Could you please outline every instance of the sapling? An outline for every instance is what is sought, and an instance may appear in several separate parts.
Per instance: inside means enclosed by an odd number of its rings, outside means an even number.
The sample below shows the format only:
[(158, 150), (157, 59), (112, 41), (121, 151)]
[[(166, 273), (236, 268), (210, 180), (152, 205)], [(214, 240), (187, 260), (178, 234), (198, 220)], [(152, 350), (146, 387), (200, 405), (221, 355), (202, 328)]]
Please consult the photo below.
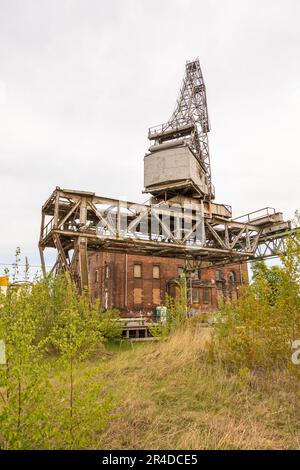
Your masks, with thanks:
[(5, 296), (0, 299), (0, 337), (5, 341), (6, 355), (6, 366), (0, 366), (0, 382), (2, 402), (0, 406), (0, 448), (20, 448), (39, 447), (43, 445), (43, 437), (41, 432), (46, 424), (45, 416), (47, 412), (45, 402), (46, 393), (47, 389), (45, 367), (40, 361), (41, 357), (40, 345), (33, 342), (36, 335), (36, 324), (30, 308), (30, 286), (24, 285), (10, 288)]
[(76, 448), (85, 446), (91, 429), (95, 425), (100, 429), (104, 426), (107, 412), (110, 408), (111, 399), (101, 400), (101, 391), (102, 385), (99, 379), (94, 379), (90, 376), (86, 378), (84, 387), (78, 388), (78, 377), (81, 373), (80, 366), (86, 359), (100, 347), (103, 341), (100, 324), (99, 310), (92, 305), (87, 292), (78, 295), (74, 282), (66, 274), (65, 279), (65, 305), (59, 314), (50, 334), (50, 341), (59, 353), (58, 360), (63, 369), (63, 374), (67, 373), (69, 395), (67, 408), (61, 407), (57, 417), (59, 433), (64, 439), (66, 448)]

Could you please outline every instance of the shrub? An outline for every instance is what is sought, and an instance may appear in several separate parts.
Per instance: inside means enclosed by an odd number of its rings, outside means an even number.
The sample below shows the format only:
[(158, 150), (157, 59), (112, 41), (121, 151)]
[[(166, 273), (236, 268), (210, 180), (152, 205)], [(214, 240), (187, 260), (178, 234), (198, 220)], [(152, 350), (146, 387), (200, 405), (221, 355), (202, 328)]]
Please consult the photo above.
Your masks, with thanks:
[(210, 353), (232, 367), (265, 368), (285, 367), (291, 363), (291, 344), (293, 340), (300, 338), (300, 245), (289, 238), (285, 242), (285, 255), (281, 256), (282, 267), (267, 267), (262, 261), (254, 266), (254, 273), (253, 282), (249, 287), (244, 287), (237, 305), (227, 301), (218, 314), (215, 329), (214, 339), (210, 346)]
[(165, 338), (171, 333), (177, 330), (185, 327), (187, 323), (187, 304), (186, 285), (186, 281), (184, 276), (182, 276), (178, 284), (177, 291), (178, 295), (174, 298), (166, 294), (166, 306), (167, 310), (166, 321), (160, 321), (156, 324), (151, 326), (149, 329), (152, 336), (157, 337)]
[(35, 342), (37, 325), (31, 311), (30, 298), (31, 294), (29, 285), (24, 285), (17, 288), (9, 289), (7, 296), (0, 299), (0, 338), (4, 339), (6, 348), (7, 364), (0, 366), (0, 385), (2, 402), (0, 406), (0, 448), (7, 449), (25, 448), (32, 446), (37, 448), (41, 446), (50, 424), (47, 420), (46, 398), (48, 385), (47, 376), (48, 369), (46, 364), (41, 361), (41, 345)]
[[(123, 326), (119, 323), (117, 310), (101, 312), (99, 303), (92, 303), (87, 291), (79, 295), (74, 283), (68, 275), (46, 278), (29, 284), (27, 275), (29, 267), (26, 262), (25, 283), (9, 287), (6, 297), (0, 294), (0, 338), (5, 341), (7, 361), (7, 365), (0, 365), (0, 449), (21, 449), (54, 447), (59, 448), (73, 448), (87, 446), (89, 437), (93, 432), (103, 429), (112, 406), (112, 397), (102, 395), (103, 385), (97, 376), (82, 374), (82, 363), (92, 354), (103, 346), (104, 339), (119, 336)], [(56, 389), (51, 378), (52, 369), (59, 369), (65, 385)], [(19, 274), (20, 251), (18, 248), (12, 278), (16, 281)], [(56, 354), (53, 359), (53, 350)]]

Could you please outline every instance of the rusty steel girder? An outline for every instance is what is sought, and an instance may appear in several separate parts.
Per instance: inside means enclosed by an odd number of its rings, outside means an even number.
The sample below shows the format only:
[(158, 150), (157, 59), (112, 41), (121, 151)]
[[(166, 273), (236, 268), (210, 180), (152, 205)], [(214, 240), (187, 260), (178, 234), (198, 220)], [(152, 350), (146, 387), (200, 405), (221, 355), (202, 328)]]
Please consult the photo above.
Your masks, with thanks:
[(160, 201), (153, 204), (140, 204), (98, 196), (90, 192), (61, 189), (57, 187), (42, 208), (42, 215), (39, 245), (43, 270), (46, 276), (44, 253), (45, 248), (54, 248), (57, 252), (57, 259), (51, 271), (56, 273), (67, 271), (76, 278), (82, 288), (88, 285), (88, 251), (104, 251), (177, 258), (205, 261), (214, 264), (223, 264), (273, 256), (284, 249), (283, 239), (291, 232), (289, 222), (282, 221), (282, 214), (268, 208), (248, 215), (247, 220), (232, 219), (228, 208), (191, 199), (187, 201), (183, 199), (180, 203), (172, 201)]

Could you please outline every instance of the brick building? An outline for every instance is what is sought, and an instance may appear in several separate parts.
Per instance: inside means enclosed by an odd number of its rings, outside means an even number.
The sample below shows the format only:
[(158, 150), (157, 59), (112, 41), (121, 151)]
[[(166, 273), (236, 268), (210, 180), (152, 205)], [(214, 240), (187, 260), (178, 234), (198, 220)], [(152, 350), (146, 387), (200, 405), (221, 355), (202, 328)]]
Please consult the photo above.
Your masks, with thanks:
[[(279, 246), (277, 237), (271, 243), (269, 237), (290, 229), (290, 223), (283, 220), (282, 214), (269, 207), (233, 218), (231, 206), (215, 202), (215, 190), (212, 180), (208, 140), (209, 124), (205, 86), (199, 59), (185, 63), (185, 74), (175, 108), (168, 122), (148, 129), (149, 148), (144, 156), (144, 192), (150, 196), (147, 202), (142, 204), (99, 196), (92, 192), (56, 188), (43, 206), (39, 247), (44, 274), (46, 273), (44, 254), (44, 248), (55, 248), (58, 253), (57, 260), (51, 271), (58, 272), (69, 270), (81, 291), (89, 286), (93, 299), (100, 298), (103, 308), (118, 308), (123, 316), (153, 315), (157, 306), (164, 305), (166, 293), (176, 298), (181, 273), (185, 272), (188, 305), (192, 311), (212, 311), (217, 309), (220, 296), (230, 298), (234, 301), (239, 295), (241, 285), (248, 282), (247, 260), (254, 259), (257, 251), (260, 257), (265, 257), (267, 252), (274, 254)], [(187, 260), (193, 260), (194, 267), (200, 262), (201, 269), (192, 269)]]
[[(180, 259), (149, 256), (130, 255), (125, 253), (91, 252), (89, 256), (89, 274), (90, 286), (93, 299), (99, 298), (104, 308), (118, 307), (123, 317), (129, 316), (152, 315), (156, 307), (164, 304), (166, 294), (176, 297), (180, 275), (184, 269), (184, 260)], [(217, 309), (219, 296), (227, 297), (234, 300), (238, 297), (240, 286), (248, 281), (247, 264), (226, 265), (225, 267), (211, 267), (196, 269), (192, 274), (187, 273), (187, 292), (189, 308), (194, 311), (211, 311)]]

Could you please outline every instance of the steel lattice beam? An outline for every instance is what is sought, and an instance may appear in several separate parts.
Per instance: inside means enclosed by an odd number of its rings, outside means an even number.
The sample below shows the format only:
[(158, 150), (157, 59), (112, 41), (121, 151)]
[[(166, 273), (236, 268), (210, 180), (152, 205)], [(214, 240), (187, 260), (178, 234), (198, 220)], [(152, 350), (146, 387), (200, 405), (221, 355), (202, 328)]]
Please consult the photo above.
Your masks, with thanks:
[(204, 169), (207, 177), (209, 192), (208, 198), (212, 200), (215, 196), (212, 183), (208, 136), (210, 128), (207, 105), (206, 90), (202, 72), (198, 57), (195, 61), (186, 62), (185, 74), (177, 100), (175, 110), (167, 123), (149, 129), (149, 139), (160, 143), (169, 136), (176, 137), (182, 137), (188, 143), (196, 158)]
[[(290, 224), (281, 221), (281, 214), (273, 213), (257, 219), (242, 222), (212, 213), (212, 208), (217, 206), (194, 203), (189, 207), (159, 202), (155, 205), (136, 204), (129, 202), (100, 197), (92, 193), (67, 190), (57, 188), (42, 208), (42, 220), (39, 245), (43, 267), (45, 266), (43, 253), (46, 247), (57, 249), (58, 258), (53, 269), (57, 273), (67, 269), (74, 276), (77, 272), (82, 288), (88, 285), (87, 254), (89, 250), (97, 250), (177, 258), (206, 261), (216, 264), (238, 262), (245, 260), (273, 256), (284, 249), (283, 238), (292, 232), (286, 230)], [(271, 235), (267, 235), (271, 230), (275, 232)]]

